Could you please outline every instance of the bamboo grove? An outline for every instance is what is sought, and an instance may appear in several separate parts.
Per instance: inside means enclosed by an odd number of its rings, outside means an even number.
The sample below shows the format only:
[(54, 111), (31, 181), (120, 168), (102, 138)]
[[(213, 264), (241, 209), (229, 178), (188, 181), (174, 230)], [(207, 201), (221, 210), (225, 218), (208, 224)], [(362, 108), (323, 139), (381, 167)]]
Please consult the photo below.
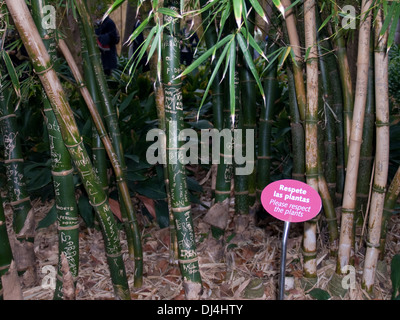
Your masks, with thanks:
[[(137, 11), (147, 8), (146, 17), (124, 45), (128, 45), (146, 30), (146, 39), (136, 53), (136, 60), (128, 62), (130, 81), (136, 81), (137, 68), (143, 57), (151, 67), (158, 127), (165, 134), (158, 137), (162, 152), (157, 157), (165, 159), (162, 170), (167, 198), (170, 234), (170, 264), (179, 264), (186, 300), (203, 298), (202, 269), (196, 249), (196, 239), (185, 164), (181, 160), (186, 151), (182, 137), (185, 132), (183, 80), (200, 67), (207, 65), (208, 78), (198, 109), (198, 117), (207, 100), (211, 101), (212, 128), (225, 133), (211, 142), (220, 148), (217, 159), (212, 159), (214, 179), (212, 213), (218, 205), (227, 208), (232, 197), (234, 201), (236, 231), (245, 230), (256, 215), (266, 216), (259, 199), (262, 191), (273, 179), (288, 178), (305, 182), (319, 192), (323, 205), (320, 215), (303, 224), (303, 275), (313, 286), (317, 281), (318, 236), (321, 228), (328, 229), (330, 254), (337, 261), (336, 276), (343, 278), (354, 263), (358, 242), (367, 248), (361, 282), (367, 292), (373, 292), (377, 261), (384, 258), (388, 222), (395, 211), (399, 190), (399, 170), (390, 174), (390, 129), (398, 122), (392, 121), (395, 111), (390, 110), (388, 87), (388, 53), (394, 43), (394, 32), (400, 13), (400, 3), (381, 0), (353, 1), (358, 15), (348, 16), (342, 10), (344, 2), (306, 0), (302, 1), (215, 0), (205, 1), (137, 1)], [(101, 62), (88, 2), (81, 0), (67, 0), (63, 5), (73, 12), (73, 19), (79, 27), (81, 66), (74, 59), (63, 33), (55, 28), (44, 28), (44, 7), (48, 5), (56, 7), (59, 1), (41, 0), (1, 0), (2, 26), (0, 101), (0, 123), (4, 153), (7, 199), (12, 208), (13, 236), (6, 234), (4, 208), (0, 205), (0, 275), (8, 274), (13, 263), (26, 284), (37, 283), (33, 247), (35, 232), (34, 213), (24, 177), (24, 161), (19, 134), (17, 111), (21, 106), (21, 79), (4, 45), (8, 29), (15, 28), (28, 55), (32, 71), (29, 75), (41, 82), (40, 98), (49, 141), (59, 244), (58, 272), (54, 299), (73, 299), (64, 287), (69, 272), (75, 283), (79, 273), (79, 211), (75, 193), (74, 174), (78, 174), (103, 235), (107, 260), (116, 299), (132, 299), (121, 246), (120, 230), (110, 207), (110, 178), (106, 167), (109, 162), (118, 196), (122, 223), (128, 246), (128, 258), (134, 262), (134, 287), (139, 289), (143, 281), (142, 231), (127, 180), (128, 167), (122, 141), (119, 116), (111, 97)], [(68, 98), (57, 70), (60, 59), (64, 59), (92, 119), (91, 151), (87, 149)], [(202, 49), (189, 66), (180, 64), (181, 25), (188, 17), (200, 19)], [(286, 118), (291, 138), (286, 157), (277, 161), (291, 164), (288, 171), (276, 174), (274, 152), (276, 122), (280, 116)], [(351, 61), (346, 48), (354, 33), (358, 34), (355, 60)], [(118, 0), (108, 6), (106, 16), (123, 4), (124, 0)], [(287, 93), (287, 109), (283, 106), (282, 82)], [(363, 224), (368, 225), (363, 241), (359, 231)], [(234, 134), (240, 128), (245, 136)], [(352, 62), (357, 65), (356, 72), (351, 69)], [(256, 39), (257, 31), (263, 39)], [(243, 161), (243, 154), (250, 156)]]

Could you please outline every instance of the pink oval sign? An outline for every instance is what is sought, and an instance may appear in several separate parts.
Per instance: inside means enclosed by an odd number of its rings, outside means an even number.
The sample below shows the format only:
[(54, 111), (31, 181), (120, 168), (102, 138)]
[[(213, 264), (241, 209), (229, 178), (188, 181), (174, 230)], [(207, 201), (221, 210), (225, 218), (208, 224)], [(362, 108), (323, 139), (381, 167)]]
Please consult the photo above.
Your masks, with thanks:
[(273, 182), (266, 186), (262, 192), (261, 197), (261, 203), (266, 211), (279, 220), (290, 222), (301, 222), (309, 220), (316, 216), (320, 212), (322, 205), (321, 199), (317, 191), (306, 183), (300, 181), (289, 179), (284, 179)]

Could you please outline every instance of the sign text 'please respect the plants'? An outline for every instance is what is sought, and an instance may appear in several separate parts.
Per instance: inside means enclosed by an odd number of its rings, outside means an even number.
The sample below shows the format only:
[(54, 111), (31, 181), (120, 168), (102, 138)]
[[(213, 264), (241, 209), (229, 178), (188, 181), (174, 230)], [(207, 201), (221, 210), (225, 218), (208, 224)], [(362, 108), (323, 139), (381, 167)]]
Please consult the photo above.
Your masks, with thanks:
[(290, 222), (301, 222), (309, 220), (316, 216), (320, 212), (322, 203), (319, 195), (317, 191), (307, 184), (296, 180), (288, 179), (273, 182), (265, 187), (261, 195), (261, 201), (263, 206), (266, 211), (279, 220)]

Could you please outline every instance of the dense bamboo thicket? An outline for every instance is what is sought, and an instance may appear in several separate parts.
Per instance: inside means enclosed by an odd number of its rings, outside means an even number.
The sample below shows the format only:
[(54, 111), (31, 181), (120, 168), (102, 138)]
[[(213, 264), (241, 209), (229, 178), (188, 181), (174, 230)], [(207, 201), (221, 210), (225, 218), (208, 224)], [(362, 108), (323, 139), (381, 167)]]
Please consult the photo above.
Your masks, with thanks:
[[(58, 237), (58, 271), (53, 299), (73, 299), (80, 268), (80, 231), (92, 228), (91, 219), (96, 219), (104, 241), (104, 248), (115, 299), (152, 298), (152, 293), (141, 291), (143, 284), (155, 279), (154, 268), (171, 283), (180, 281), (179, 295), (189, 300), (214, 297), (210, 284), (217, 281), (221, 291), (237, 291), (235, 298), (251, 296), (252, 291), (262, 288), (261, 299), (269, 292), (261, 284), (267, 280), (276, 285), (278, 264), (266, 259), (286, 253), (269, 245), (282, 237), (280, 226), (262, 207), (260, 197), (264, 188), (273, 181), (292, 179), (305, 182), (317, 191), (322, 201), (322, 211), (314, 218), (296, 226), (293, 248), (298, 244), (299, 254), (294, 254), (287, 274), (316, 289), (306, 292), (313, 297), (373, 297), (379, 269), (397, 254), (398, 246), (387, 251), (392, 219), (398, 211), (399, 177), (396, 129), (398, 125), (398, 106), (389, 93), (389, 55), (394, 39), (393, 27), (400, 16), (400, 4), (396, 2), (362, 0), (354, 25), (344, 25), (350, 19), (342, 10), (343, 3), (309, 0), (302, 2), (286, 0), (261, 1), (255, 0), (137, 1), (135, 14), (142, 12), (141, 24), (134, 29), (125, 46), (136, 45), (143, 38), (132, 57), (119, 56), (117, 69), (106, 78), (101, 62), (90, 1), (76, 0), (60, 4), (45, 0), (6, 0), (1, 3), (5, 18), (1, 27), (15, 29), (20, 40), (4, 44), (9, 35), (1, 29), (1, 52), (0, 122), (4, 152), (5, 194), (12, 209), (13, 239), (5, 228), (7, 217), (0, 204), (0, 276), (6, 275), (14, 259), (20, 274), (35, 274), (35, 217), (31, 204), (32, 176), (24, 167), (25, 160), (36, 165), (39, 152), (47, 153), (48, 161), (43, 170), (50, 171), (51, 192), (43, 194), (41, 200), (54, 199)], [(44, 132), (39, 143), (19, 126), (20, 107), (30, 108), (29, 101), (35, 94), (44, 118)], [(66, 17), (75, 23), (81, 49), (75, 57), (71, 40), (63, 35), (63, 22), (48, 29), (42, 22), (47, 18), (42, 9), (46, 4), (60, 9), (57, 19)], [(193, 62), (186, 66), (182, 61), (184, 44), (190, 42), (195, 32), (201, 37), (193, 46)], [(9, 56), (10, 48), (21, 50), (21, 44), (28, 55), (22, 70)], [(358, 296), (342, 283), (354, 274), (348, 271), (358, 268), (354, 278), (365, 291)], [(148, 266), (159, 243), (168, 248), (168, 258)], [(318, 272), (331, 266), (329, 285), (322, 290)], [(254, 257), (258, 262), (239, 280), (243, 270), (238, 266)], [(110, 2), (103, 18), (121, 6), (124, 1)], [(396, 266), (392, 263), (393, 297), (396, 297)], [(353, 58), (349, 43), (357, 40), (357, 55)], [(152, 129), (157, 130), (153, 146), (147, 135)], [(254, 243), (261, 239), (266, 242), (262, 253)], [(209, 274), (210, 266), (223, 269), (218, 274)], [(189, 34), (181, 28), (193, 19)], [(153, 227), (158, 228), (155, 242), (150, 240)], [(33, 79), (29, 89), (25, 89), (26, 78)], [(294, 297), (295, 290), (288, 290), (287, 296)], [(354, 76), (350, 71), (355, 64), (357, 72)], [(44, 182), (40, 190), (50, 190)], [(98, 261), (92, 254), (88, 260)]]

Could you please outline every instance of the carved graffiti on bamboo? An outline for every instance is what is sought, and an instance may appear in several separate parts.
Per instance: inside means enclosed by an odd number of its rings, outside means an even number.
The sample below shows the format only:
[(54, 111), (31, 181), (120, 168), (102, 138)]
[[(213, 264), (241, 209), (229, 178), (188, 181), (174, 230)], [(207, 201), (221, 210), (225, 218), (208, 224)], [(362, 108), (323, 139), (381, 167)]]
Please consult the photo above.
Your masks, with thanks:
[(61, 162), (61, 154), (57, 153), (55, 150), (54, 140), (55, 138), (53, 135), (49, 134), (50, 144), (50, 151), (51, 153), (52, 163), (54, 167), (58, 167)]
[(190, 263), (181, 265), (183, 266), (182, 267), (186, 273), (191, 274), (195, 274), (199, 272), (199, 268), (197, 263), (193, 262)]
[(18, 131), (17, 133), (12, 132), (8, 132), (10, 133), (4, 135), (4, 140), (5, 154), (5, 158), (9, 160), (13, 160), (11, 158), (13, 152), (16, 147), (16, 140), (18, 135)]
[(74, 276), (78, 273), (77, 269), (77, 265), (74, 258), (76, 257), (77, 253), (77, 249), (74, 243), (74, 241), (72, 241), (72, 237), (64, 232), (60, 232), (60, 237), (59, 237), (61, 244), (63, 247), (63, 251), (67, 259), (69, 264), (70, 271)]

